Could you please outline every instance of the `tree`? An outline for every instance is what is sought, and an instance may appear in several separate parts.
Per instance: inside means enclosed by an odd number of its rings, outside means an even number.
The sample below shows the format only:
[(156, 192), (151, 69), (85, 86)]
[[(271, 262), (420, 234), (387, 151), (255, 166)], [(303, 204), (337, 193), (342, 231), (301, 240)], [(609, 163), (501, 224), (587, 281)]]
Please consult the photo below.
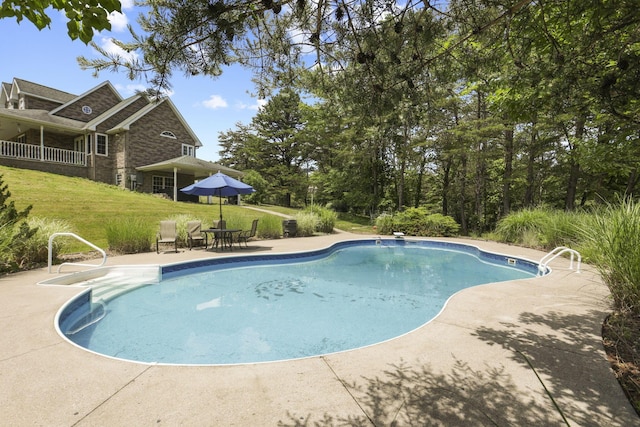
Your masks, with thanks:
[(306, 179), (301, 173), (308, 160), (308, 151), (301, 136), (305, 126), (300, 96), (291, 88), (282, 90), (271, 98), (253, 119), (250, 125), (237, 124), (238, 129), (221, 134), (220, 139), (222, 148), (221, 155), (225, 165), (255, 170), (270, 184), (268, 193), (280, 203), (290, 206), (293, 197), (298, 200), (304, 200), (307, 186)]
[(121, 4), (119, 0), (95, 0), (91, 1), (79, 0), (4, 0), (0, 8), (0, 18), (9, 18), (14, 17), (18, 23), (24, 18), (30, 21), (40, 30), (50, 26), (51, 20), (47, 14), (48, 8), (63, 12), (68, 19), (67, 26), (68, 34), (72, 40), (79, 39), (87, 45), (92, 39), (95, 31), (111, 30), (111, 26), (108, 17), (111, 12), (121, 12)]
[(16, 256), (20, 254), (25, 242), (35, 234), (37, 230), (31, 228), (25, 223), (32, 206), (29, 206), (22, 211), (17, 210), (13, 201), (8, 201), (11, 195), (0, 174), (0, 272), (13, 270), (16, 266)]

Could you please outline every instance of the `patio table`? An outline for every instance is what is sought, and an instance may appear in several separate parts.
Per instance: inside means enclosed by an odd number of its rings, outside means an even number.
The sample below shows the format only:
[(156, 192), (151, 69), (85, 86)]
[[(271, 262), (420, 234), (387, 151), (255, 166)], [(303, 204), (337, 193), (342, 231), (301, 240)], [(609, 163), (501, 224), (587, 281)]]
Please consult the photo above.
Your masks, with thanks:
[(231, 251), (233, 248), (233, 237), (234, 233), (239, 233), (243, 230), (237, 229), (228, 229), (211, 228), (207, 229), (203, 229), (202, 232), (213, 237), (211, 246), (212, 250), (214, 246), (217, 248), (219, 243), (221, 250), (225, 250), (225, 247), (228, 247)]

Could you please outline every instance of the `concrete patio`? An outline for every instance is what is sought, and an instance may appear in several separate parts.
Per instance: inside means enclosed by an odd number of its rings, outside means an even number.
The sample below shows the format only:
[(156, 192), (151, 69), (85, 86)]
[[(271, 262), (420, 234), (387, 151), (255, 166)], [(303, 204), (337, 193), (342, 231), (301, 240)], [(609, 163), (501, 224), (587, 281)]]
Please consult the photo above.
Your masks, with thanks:
[[(640, 420), (625, 397), (610, 368), (601, 344), (601, 323), (609, 311), (608, 292), (593, 269), (584, 265), (581, 273), (567, 270), (568, 260), (560, 259), (552, 263), (553, 273), (545, 277), (478, 286), (456, 294), (437, 318), (415, 331), (382, 344), (336, 354), (291, 361), (231, 366), (168, 366), (133, 363), (108, 358), (79, 349), (59, 336), (54, 328), (54, 318), (61, 305), (83, 289), (69, 286), (43, 286), (36, 283), (54, 276), (43, 269), (0, 277), (0, 421), (5, 426), (140, 426), (163, 425), (216, 426), (310, 426), (500, 425), (537, 426), (564, 425), (563, 419), (536, 376), (537, 372), (571, 426), (621, 426), (640, 425)], [(196, 249), (108, 258), (107, 265), (162, 264), (204, 257), (252, 253), (287, 252), (325, 247), (336, 241), (364, 237), (344, 232), (326, 236), (254, 241), (248, 250), (218, 253)], [(463, 240), (487, 250), (538, 261), (543, 256), (542, 252), (490, 242)]]

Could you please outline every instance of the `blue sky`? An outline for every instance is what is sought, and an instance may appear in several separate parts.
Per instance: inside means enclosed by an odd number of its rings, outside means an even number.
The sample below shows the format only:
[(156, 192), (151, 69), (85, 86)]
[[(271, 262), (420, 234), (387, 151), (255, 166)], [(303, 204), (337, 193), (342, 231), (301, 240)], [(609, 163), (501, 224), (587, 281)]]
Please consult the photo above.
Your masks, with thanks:
[[(51, 28), (40, 31), (30, 22), (25, 19), (18, 25), (13, 18), (0, 19), (0, 38), (3, 42), (2, 53), (3, 60), (0, 66), (0, 81), (11, 82), (13, 78), (20, 78), (74, 94), (79, 95), (108, 79), (124, 98), (132, 95), (136, 90), (145, 88), (145, 82), (128, 80), (125, 72), (101, 72), (98, 78), (92, 76), (92, 70), (81, 70), (76, 59), (79, 55), (89, 58), (99, 57), (95, 50), (78, 40), (72, 41), (66, 33), (66, 20), (59, 12), (53, 11), (49, 14), (52, 19)], [(262, 101), (250, 94), (254, 89), (250, 72), (236, 66), (227, 69), (216, 79), (209, 77), (184, 77), (180, 71), (176, 71), (171, 79), (172, 87), (171, 99), (204, 145), (197, 152), (197, 158), (213, 161), (219, 160), (218, 134), (236, 127), (237, 122), (248, 124), (256, 113)], [(112, 16), (112, 32), (94, 35), (94, 42), (106, 49), (116, 48), (109, 42), (110, 37), (128, 40), (127, 22), (135, 26), (138, 12), (132, 7), (133, 0), (122, 0), (123, 14)]]

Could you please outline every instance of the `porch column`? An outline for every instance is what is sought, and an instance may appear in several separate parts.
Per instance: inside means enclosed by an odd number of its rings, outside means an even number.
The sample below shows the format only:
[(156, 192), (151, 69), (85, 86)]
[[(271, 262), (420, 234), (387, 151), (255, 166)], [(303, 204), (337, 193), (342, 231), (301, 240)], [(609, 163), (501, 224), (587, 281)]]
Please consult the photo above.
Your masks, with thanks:
[(44, 128), (41, 124), (40, 129), (40, 160), (43, 161), (44, 161)]
[(178, 183), (177, 174), (177, 167), (175, 167), (173, 168), (174, 176), (174, 181), (173, 196), (174, 202), (177, 202), (177, 191), (178, 191), (177, 187)]

